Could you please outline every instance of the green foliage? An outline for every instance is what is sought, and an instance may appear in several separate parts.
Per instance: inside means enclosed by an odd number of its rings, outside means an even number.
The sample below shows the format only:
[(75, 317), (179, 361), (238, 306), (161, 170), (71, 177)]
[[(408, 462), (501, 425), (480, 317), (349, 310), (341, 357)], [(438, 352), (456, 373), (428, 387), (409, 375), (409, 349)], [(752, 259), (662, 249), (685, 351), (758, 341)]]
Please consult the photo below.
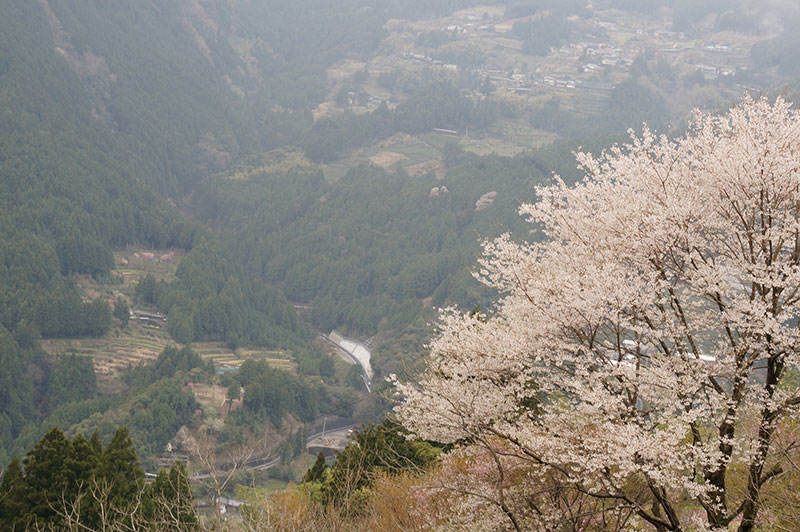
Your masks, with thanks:
[(69, 513), (79, 522), (71, 524), (81, 529), (94, 530), (108, 529), (119, 524), (127, 528), (155, 530), (195, 530), (198, 522), (192, 506), (192, 496), (185, 467), (182, 463), (176, 463), (168, 472), (161, 470), (151, 486), (146, 487), (136, 451), (126, 427), (118, 428), (104, 449), (96, 432), (89, 441), (79, 434), (70, 441), (58, 428), (50, 429), (26, 456), (21, 467), (19, 460), (13, 460), (6, 470), (0, 483), (0, 531), (55, 529), (66, 529), (65, 513)]
[(608, 131), (625, 131), (630, 128), (641, 130), (642, 124), (646, 122), (650, 128), (660, 130), (666, 126), (670, 115), (664, 99), (654, 88), (640, 83), (632, 77), (614, 87), (608, 105), (598, 123)]
[(157, 524), (157, 530), (171, 532), (189, 532), (201, 529), (193, 507), (193, 498), (189, 481), (189, 475), (184, 463), (179, 461), (168, 470), (161, 469), (149, 488), (147, 500), (144, 510), (147, 522)]
[(52, 406), (61, 405), (93, 398), (98, 392), (96, 379), (92, 359), (86, 356), (79, 356), (75, 354), (69, 354), (59, 358), (51, 370), (46, 395)]
[[(18, 412), (25, 412), (23, 402), (16, 402), (21, 410), (13, 410), (6, 414), (0, 413), (0, 423), (7, 422), (14, 431), (0, 432), (0, 436), (5, 436), (2, 459), (5, 464), (12, 452), (23, 452), (43, 436), (46, 430), (54, 425), (69, 427), (72, 434), (97, 432), (101, 438), (110, 438), (121, 424), (130, 427), (132, 441), (147, 456), (161, 450), (181, 426), (190, 424), (197, 408), (192, 391), (184, 388), (189, 379), (190, 372), (198, 372), (209, 377), (213, 374), (213, 365), (204, 362), (198, 354), (188, 347), (180, 348), (168, 346), (151, 365), (131, 368), (123, 377), (128, 386), (127, 393), (114, 397), (96, 397), (97, 387), (91, 359), (73, 354), (60, 357), (49, 371), (49, 377), (39, 393), (48, 399), (50, 409), (40, 414), (29, 405), (27, 418), (20, 419)], [(25, 380), (17, 382), (17, 387), (23, 384)], [(32, 396), (27, 404), (32, 405)]]
[[(777, 67), (781, 74), (785, 76), (796, 77), (800, 74), (800, 58), (796, 53), (800, 40), (800, 35), (788, 28), (778, 36), (754, 45), (751, 51), (752, 58), (755, 63), (763, 67)], [(796, 13), (787, 13), (787, 17), (782, 21), (786, 28), (795, 27), (800, 20), (800, 16)]]
[(156, 300), (156, 282), (155, 278), (152, 274), (148, 273), (144, 278), (137, 283), (135, 290), (136, 295), (140, 302), (150, 305), (154, 304)]
[[(373, 112), (358, 115), (347, 113), (334, 117), (323, 118), (315, 122), (304, 139), (304, 149), (314, 161), (329, 161), (343, 156), (346, 151), (369, 144), (398, 132), (417, 133), (430, 131), (436, 128), (463, 130), (469, 125), (479, 128), (487, 127), (497, 116), (496, 107), (485, 101), (475, 102), (450, 82), (432, 82), (417, 90), (409, 99), (399, 103), (394, 111), (390, 111), (384, 102)], [(443, 60), (458, 61), (455, 57), (443, 55)]]
[[(152, 191), (173, 194), (190, 188), (201, 178), (228, 167), (232, 160), (301, 138), (311, 124), (310, 111), (325, 95), (325, 68), (349, 51), (369, 52), (381, 40), (383, 22), (396, 14), (434, 11), (460, 2), (416, 2), (399, 10), (375, 1), (352, 0), (334, 5), (316, 0), (269, 5), (248, 0), (237, 5), (235, 14), (227, 2), (214, 1), (204, 4), (228, 37), (212, 39), (177, 6), (126, 0), (113, 7), (54, 1), (43, 7), (15, 1), (8, 5), (0, 25), (0, 120), (4, 142), (0, 150), (0, 257), (0, 322), (11, 331), (21, 320), (34, 324), (44, 336), (100, 336), (108, 329), (103, 309), (82, 303), (68, 276), (76, 272), (104, 277), (113, 266), (110, 248), (135, 242), (155, 247), (192, 247), (196, 230)], [(222, 339), (233, 346), (248, 342), (282, 346), (298, 340), (297, 324), (272, 320), (291, 316), (267, 287), (255, 287), (256, 303), (219, 323), (216, 317), (231, 301), (195, 298), (191, 286), (169, 327), (181, 342), (207, 338)], [(155, 293), (143, 285), (139, 297), (146, 304), (155, 304)], [(237, 51), (242, 42), (258, 43), (245, 58)], [(65, 53), (53, 53), (52, 21), (57, 19), (56, 47)], [(247, 300), (250, 286), (242, 286)]]
[(241, 399), (241, 387), (238, 383), (234, 383), (227, 387), (226, 395), (226, 399), (231, 402)]
[[(202, 214), (216, 227), (227, 246), (229, 261), (243, 264), (241, 278), (259, 279), (280, 288), (289, 300), (309, 306), (311, 323), (319, 330), (343, 329), (352, 335), (366, 337), (384, 331), (389, 345), (375, 353), (373, 367), (379, 375), (413, 366), (426, 334), (424, 324), (435, 318), (434, 308), (456, 303), (472, 307), (491, 298), (472, 278), (470, 265), (480, 250), (479, 240), (523, 225), (515, 211), (518, 199), (532, 198), (532, 185), (543, 180), (553, 169), (569, 180), (576, 174), (570, 151), (575, 147), (567, 143), (518, 158), (482, 157), (450, 149), (447, 178), (440, 181), (432, 174), (410, 177), (401, 171), (388, 171), (368, 165), (358, 166), (333, 185), (313, 180), (314, 169), (297, 179), (295, 172), (257, 170), (247, 179), (213, 178), (205, 182), (199, 202), (206, 207)], [(330, 364), (310, 349), (293, 349), (300, 374), (330, 376)], [(296, 198), (293, 204), (282, 202), (277, 209), (259, 198), (279, 187), (283, 197)], [(495, 204), (476, 212), (476, 201), (489, 191), (496, 191)], [(352, 393), (364, 386), (354, 374)], [(430, 193), (444, 184), (448, 190), (436, 197)]]
[(483, 66), (489, 56), (484, 46), (476, 42), (457, 42), (445, 43), (431, 53), (432, 57), (445, 63), (450, 64), (454, 64), (463, 68), (479, 68)]
[[(152, 365), (133, 367), (123, 378), (129, 386), (127, 393), (114, 397), (95, 397), (98, 391), (90, 358), (73, 355), (67, 355), (59, 358), (53, 368), (49, 369), (49, 376), (39, 393), (48, 399), (49, 410), (37, 412), (29, 408), (29, 415), (19, 427), (5, 437), (3, 464), (11, 452), (23, 452), (43, 436), (48, 427), (55, 425), (71, 427), (70, 433), (98, 431), (102, 438), (110, 438), (119, 425), (128, 425), (138, 448), (148, 455), (160, 450), (182, 425), (189, 425), (198, 406), (191, 391), (183, 389), (190, 371), (199, 369), (207, 375), (213, 374), (213, 367), (205, 362), (190, 348), (167, 347)], [(0, 412), (0, 424), (5, 419)]]
[(504, 17), (508, 19), (527, 17), (540, 12), (556, 12), (562, 14), (572, 14), (579, 13), (587, 4), (581, 0), (519, 0), (507, 2)]
[(109, 499), (116, 507), (123, 507), (127, 504), (131, 504), (144, 481), (144, 473), (139, 464), (137, 454), (129, 432), (125, 426), (117, 429), (109, 443), (101, 454), (96, 471), (96, 476), (104, 481), (110, 488)]
[(705, 77), (701, 69), (697, 69), (683, 76), (682, 81), (684, 87), (690, 88), (696, 85), (701, 86), (705, 85)]
[[(70, 278), (73, 273), (102, 276), (113, 266), (110, 247), (136, 242), (160, 245), (178, 244), (178, 217), (141, 182), (158, 179), (149, 170), (134, 171), (133, 155), (138, 149), (125, 144), (120, 136), (111, 135), (101, 120), (91, 119), (95, 99), (62, 56), (54, 53), (49, 23), (41, 6), (20, 2), (9, 2), (0, 21), (0, 48), (4, 73), (0, 80), (0, 134), (4, 138), (0, 151), (0, 251), (0, 322), (11, 331), (22, 321), (32, 324), (43, 336), (99, 336), (106, 332), (107, 308), (82, 302)], [(143, 180), (133, 179), (137, 173)]]
[(180, 348), (173, 346), (166, 346), (155, 360), (151, 364), (132, 367), (123, 375), (123, 379), (132, 389), (139, 390), (165, 379), (170, 379), (178, 375), (183, 379), (188, 379), (192, 370), (199, 369), (207, 378), (214, 374), (213, 362), (204, 362), (197, 352), (187, 346)]
[(126, 327), (130, 318), (130, 309), (126, 302), (122, 298), (118, 298), (115, 303), (113, 311), (113, 317), (119, 320), (122, 327)]
[(706, 0), (703, 2), (698, 2), (691, 0), (675, 0), (672, 7), (673, 11), (673, 16), (672, 29), (675, 31), (687, 31), (691, 30), (693, 25), (710, 13), (722, 13), (730, 9), (734, 3), (729, 0)]
[(530, 115), (531, 124), (535, 127), (564, 134), (572, 132), (575, 128), (574, 119), (571, 114), (561, 109), (559, 100), (554, 97), (544, 101), (540, 107), (532, 111)]
[(213, 374), (213, 368), (208, 367), (197, 352), (187, 346), (180, 349), (174, 346), (166, 346), (162, 352), (151, 366), (149, 366), (154, 376), (154, 381), (163, 378), (169, 378), (175, 376), (178, 372), (182, 372), (188, 375), (194, 368), (201, 368), (205, 370), (210, 374)]
[(284, 415), (289, 412), (304, 422), (313, 420), (318, 412), (315, 389), (302, 379), (282, 370), (272, 368), (264, 361), (246, 360), (242, 366), (238, 375), (239, 381), (244, 387), (243, 410), (254, 423), (263, 422), (268, 420), (277, 428), (281, 427)]
[(126, 398), (120, 405), (102, 414), (92, 416), (76, 426), (76, 430), (87, 432), (99, 432), (102, 438), (114, 431), (114, 426), (125, 425), (130, 427), (132, 438), (143, 454), (150, 455), (161, 450), (181, 426), (190, 424), (193, 415), (198, 406), (191, 390), (184, 389), (185, 378), (177, 377), (159, 380)]
[[(153, 0), (123, 0), (110, 4), (53, 0), (37, 3), (15, 0), (4, 3), (0, 26), (0, 294), (0, 464), (34, 445), (54, 422), (74, 430), (95, 429), (108, 438), (120, 424), (130, 425), (131, 438), (145, 454), (158, 450), (180, 425), (189, 423), (196, 406), (179, 375), (197, 362), (191, 355), (166, 356), (146, 371), (131, 370), (129, 388), (118, 396), (98, 398), (89, 359), (71, 356), (59, 358), (53, 367), (39, 350), (39, 338), (104, 336), (111, 327), (111, 308), (103, 299), (85, 300), (78, 289), (80, 275), (108, 280), (113, 265), (112, 249), (134, 244), (155, 248), (177, 247), (188, 251), (173, 283), (162, 283), (149, 274), (136, 288), (136, 303), (156, 307), (167, 315), (170, 333), (183, 344), (198, 339), (222, 340), (232, 347), (248, 344), (288, 347), (296, 351), (300, 373), (333, 375), (333, 368), (309, 346), (307, 333), (282, 292), (267, 283), (288, 277), (280, 254), (268, 257), (259, 251), (246, 261), (237, 242), (229, 244), (184, 217), (167, 198), (187, 197), (198, 186), (204, 199), (215, 198), (203, 223), (218, 216), (224, 226), (243, 197), (250, 201), (241, 225), (278, 232), (304, 218), (327, 188), (319, 169), (276, 177), (268, 172), (222, 187), (207, 176), (228, 171), (241, 161), (258, 161), (258, 154), (278, 146), (303, 143), (313, 125), (312, 110), (326, 94), (326, 68), (349, 53), (370, 53), (382, 39), (384, 23), (391, 17), (426, 17), (472, 4), (465, 0), (415, 0), (398, 4), (375, 0), (244, 2), (207, 1), (195, 11)], [(283, 404), (305, 419), (313, 413), (317, 397), (333, 398), (324, 408), (343, 408), (354, 399), (349, 392), (298, 382)], [(332, 322), (346, 319), (373, 329), (379, 325), (379, 315), (366, 296), (369, 290)], [(393, 115), (385, 106), (370, 114), (368, 135), (348, 142), (350, 147), (391, 131)], [(291, 273), (295, 291), (316, 297), (315, 287), (302, 279), (302, 265)], [(124, 327), (127, 317), (124, 301), (118, 300), (113, 313)], [(432, 277), (418, 287), (418, 293), (428, 291), (437, 280)], [(355, 121), (345, 129), (355, 136), (363, 124)], [(276, 273), (252, 270), (267, 261)], [(220, 29), (209, 34), (204, 14)], [(309, 405), (293, 398), (308, 391)], [(393, 304), (385, 297), (378, 306), (386, 309)], [(441, 91), (448, 106), (453, 92)], [(462, 109), (451, 105), (456, 121)]]
[(358, 391), (362, 390), (364, 386), (364, 382), (362, 378), (362, 370), (359, 364), (354, 364), (349, 367), (345, 379), (345, 383), (349, 386)]
[[(300, 374), (335, 379), (333, 361), (311, 348), (307, 331), (289, 302), (308, 304), (313, 325), (324, 331), (340, 326), (354, 335), (389, 337), (375, 355), (376, 371), (411, 367), (435, 308), (453, 303), (472, 306), (488, 299), (469, 274), (480, 240), (515, 228), (517, 201), (531, 198), (533, 185), (557, 169), (567, 180), (574, 169), (569, 144), (512, 159), (478, 158), (454, 146), (443, 149), (448, 176), (411, 176), (363, 165), (332, 185), (308, 162), (276, 171), (273, 148), (297, 144), (315, 161), (329, 161), (394, 133), (487, 127), (499, 117), (495, 104), (466, 97), (464, 89), (475, 90), (481, 81), (463, 75), (452, 82), (435, 82), (431, 72), (380, 75), (378, 82), (411, 97), (392, 110), (385, 104), (364, 115), (344, 114), (314, 122), (311, 110), (326, 96), (326, 69), (344, 56), (369, 54), (384, 37), (384, 23), (391, 17), (426, 17), (474, 4), (468, 0), (349, 0), (205, 1), (189, 12), (156, 0), (121, 0), (112, 4), (51, 0), (46, 3), (64, 34), (54, 35), (42, 4), (8, 1), (0, 18), (0, 318), (0, 463), (36, 443), (53, 421), (110, 436), (121, 423), (130, 426), (132, 440), (144, 454), (158, 451), (180, 426), (189, 423), (197, 406), (184, 386), (187, 372), (202, 366), (196, 353), (171, 347), (149, 368), (134, 368), (127, 377), (128, 390), (116, 397), (97, 398), (87, 359), (63, 356), (53, 369), (37, 350), (40, 337), (103, 336), (111, 326), (111, 309), (103, 300), (85, 301), (77, 291), (77, 276), (107, 277), (113, 265), (111, 249), (130, 244), (187, 249), (174, 282), (159, 282), (150, 274), (136, 286), (136, 303), (155, 307), (167, 316), (167, 328), (179, 343), (213, 339), (233, 347), (254, 344), (292, 349)], [(358, 393), (292, 375), (257, 370), (245, 386), (243, 425), (268, 420), (278, 426), (287, 413), (305, 421), (319, 412), (351, 413)], [(585, 2), (530, 1), (508, 3), (509, 17), (547, 11), (546, 16), (514, 28), (530, 53), (560, 43), (572, 30), (565, 14), (580, 12)], [(665, 123), (663, 100), (644, 79), (621, 84), (613, 96), (603, 128), (638, 127), (646, 111)], [(439, 58), (467, 64), (483, 61), (484, 50), (453, 42), (441, 32), (420, 35), (417, 42)], [(532, 114), (533, 124), (562, 134), (579, 129), (553, 100)], [(166, 197), (191, 198), (198, 224), (185, 220)], [(475, 202), (490, 190), (498, 193), (493, 206), (476, 211)], [(123, 326), (128, 315), (121, 299), (113, 309)], [(366, 82), (366, 70), (353, 77), (353, 89)], [(361, 389), (356, 370), (348, 380)], [(450, 192), (431, 195), (444, 184)]]
[[(462, 161), (454, 161), (446, 181), (440, 182), (432, 175), (410, 178), (401, 172), (390, 172), (370, 166), (356, 167), (333, 186), (320, 185), (314, 189), (313, 198), (325, 197), (325, 201), (312, 201), (288, 223), (273, 226), (262, 212), (270, 210), (266, 205), (253, 205), (251, 188), (235, 183), (220, 182), (209, 194), (225, 194), (227, 209), (214, 212), (214, 218), (230, 246), (233, 257), (240, 257), (248, 274), (280, 287), (290, 300), (310, 304), (313, 325), (325, 331), (344, 325), (353, 333), (372, 335), (383, 327), (394, 329), (405, 326), (426, 310), (419, 300), (436, 295), (438, 305), (454, 299), (475, 302), (474, 284), (467, 275), (463, 278), (453, 275), (460, 270), (467, 272), (469, 263), (479, 250), (477, 235), (495, 234), (501, 225), (507, 227), (520, 223), (514, 211), (515, 199), (527, 197), (532, 193), (530, 186), (547, 171), (547, 166), (534, 158), (520, 159), (483, 158), (478, 165), (472, 157), (464, 157)], [(498, 206), (476, 213), (474, 204), (482, 195), (496, 190)], [(450, 190), (437, 197), (431, 197), (431, 189), (444, 185)], [(301, 204), (306, 196), (302, 188), (297, 195)], [(212, 196), (207, 204), (217, 203)]]
[(304, 148), (309, 157), (316, 161), (330, 161), (342, 156), (346, 151), (363, 145), (378, 139), (386, 138), (396, 131), (394, 125), (394, 117), (384, 104), (373, 112), (359, 115), (348, 113), (335, 117), (323, 118), (315, 122), (304, 139)]
[(31, 350), (38, 349), (41, 338), (39, 331), (36, 326), (28, 322), (24, 320), (19, 321), (13, 331), (13, 337), (14, 339), (22, 350)]
[(24, 510), (24, 503), (21, 498), (23, 486), (23, 469), (18, 458), (14, 458), (5, 469), (0, 480), (0, 530), (6, 531), (11, 529), (16, 516), (21, 515)]
[(759, 16), (759, 12), (752, 8), (748, 9), (744, 7), (736, 9), (729, 9), (721, 13), (717, 19), (715, 29), (718, 31), (733, 31), (743, 33), (753, 33), (757, 34), (763, 31), (763, 19)]
[(551, 47), (557, 47), (569, 39), (572, 30), (572, 26), (567, 19), (566, 15), (550, 13), (529, 21), (521, 21), (514, 24), (512, 30), (517, 37), (523, 40), (523, 52), (533, 55), (547, 56)]
[(423, 32), (418, 34), (415, 41), (415, 46), (427, 49), (435, 49), (454, 40), (454, 36), (451, 32), (441, 31), (431, 31), (429, 32)]
[(309, 483), (319, 482), (323, 480), (324, 472), (327, 466), (324, 453), (320, 451), (313, 466), (307, 471), (302, 482)]
[(29, 422), (34, 419), (36, 414), (33, 403), (33, 384), (28, 371), (29, 365), (27, 357), (6, 329), (0, 324), (0, 463), (7, 463), (10, 458), (8, 453), (16, 437)]
[(52, 329), (42, 324), (44, 334), (49, 332), (53, 335), (72, 337), (73, 336), (83, 336), (100, 337), (105, 335), (111, 327), (111, 308), (105, 300), (98, 298), (88, 303), (81, 302), (76, 305), (74, 300), (68, 298), (65, 305), (66, 308), (62, 308), (59, 323), (62, 330)]
[(200, 239), (196, 246), (182, 259), (177, 272), (177, 280), (171, 283), (157, 283), (153, 289), (158, 306), (167, 314), (169, 330), (175, 339), (183, 343), (188, 343), (194, 340), (223, 340), (232, 348), (246, 344), (279, 347), (306, 347), (305, 332), (293, 309), (279, 292), (258, 280), (247, 280), (216, 238), (209, 236)]
[(368, 488), (375, 472), (382, 471), (391, 474), (406, 472), (418, 473), (423, 472), (435, 463), (441, 451), (426, 441), (407, 439), (408, 434), (401, 426), (386, 418), (381, 424), (366, 426), (353, 434), (351, 443), (337, 456), (336, 461), (329, 474), (325, 473), (325, 463), (322, 453), (306, 476), (306, 482), (319, 484), (323, 502), (340, 506)]
[(462, 130), (468, 124), (479, 126), (487, 126), (493, 117), (485, 117), (480, 113), (478, 105), (451, 84), (444, 82), (437, 82), (429, 85), (406, 101), (399, 103), (395, 111), (395, 118), (398, 130), (410, 133), (416, 133), (429, 131), (435, 128)]
[(329, 356), (323, 356), (319, 358), (319, 363), (318, 370), (319, 374), (326, 382), (335, 381), (335, 366), (334, 359)]
[(29, 452), (24, 461), (24, 485), (20, 486), (20, 497), (28, 510), (21, 515), (16, 516), (16, 520), (26, 521), (25, 517), (48, 525), (59, 519), (52, 508), (63, 494), (68, 501), (75, 497), (77, 486), (70, 484), (71, 480), (67, 463), (70, 447), (70, 443), (59, 429), (55, 428), (47, 433), (41, 441)]
[(293, 456), (301, 456), (303, 452), (306, 448), (306, 434), (304, 428), (300, 427), (291, 437), (292, 447), (292, 452)]

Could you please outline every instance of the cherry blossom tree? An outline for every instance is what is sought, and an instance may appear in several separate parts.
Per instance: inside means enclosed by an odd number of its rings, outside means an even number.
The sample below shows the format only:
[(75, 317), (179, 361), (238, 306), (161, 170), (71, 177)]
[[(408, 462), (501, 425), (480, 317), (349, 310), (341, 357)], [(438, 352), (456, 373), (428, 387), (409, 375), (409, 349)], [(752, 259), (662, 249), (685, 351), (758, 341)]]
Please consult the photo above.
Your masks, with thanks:
[(421, 438), (459, 444), (456, 452), (485, 457), (499, 480), (486, 487), (486, 474), (469, 490), (459, 478), (462, 492), (471, 494), (476, 523), (495, 511), (496, 529), (557, 530), (563, 506), (539, 504), (527, 495), (543, 477), (558, 478), (560, 487), (603, 502), (598, 508), (630, 516), (620, 528), (663, 531), (732, 530), (748, 532), (758, 527), (767, 492), (789, 473), (799, 440), (789, 437), (798, 421), (800, 336), (800, 117), (787, 101), (745, 98), (725, 115), (696, 114), (688, 133), (674, 141), (649, 131), (597, 157), (584, 153), (576, 155), (585, 178), (573, 187), (560, 180), (536, 190), (540, 200), (519, 210), (545, 234), (541, 243), (516, 243), (508, 234), (486, 244), (477, 277), (503, 295), (491, 313), (479, 315), (444, 309), (425, 373), (418, 384), (396, 383), (403, 398), (396, 411), (403, 424)]

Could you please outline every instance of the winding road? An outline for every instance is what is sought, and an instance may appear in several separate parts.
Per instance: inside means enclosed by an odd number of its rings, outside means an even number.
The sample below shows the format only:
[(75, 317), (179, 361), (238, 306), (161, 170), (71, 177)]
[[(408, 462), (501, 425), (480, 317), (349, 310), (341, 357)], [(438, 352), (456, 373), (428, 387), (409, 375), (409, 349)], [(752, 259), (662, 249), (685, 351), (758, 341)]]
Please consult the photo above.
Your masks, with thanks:
[[(336, 427), (325, 431), (320, 431), (306, 438), (306, 448), (327, 448), (339, 450), (343, 449), (346, 445), (352, 430), (359, 426), (356, 424), (349, 424), (340, 427)], [(236, 466), (239, 470), (266, 470), (281, 464), (281, 458), (276, 452), (266, 457), (250, 459), (243, 464)], [(210, 478), (215, 474), (203, 469), (190, 477), (190, 480), (197, 481)], [(221, 464), (218, 468), (219, 471), (228, 471), (234, 464)], [(148, 472), (147, 477), (154, 477), (156, 475)]]

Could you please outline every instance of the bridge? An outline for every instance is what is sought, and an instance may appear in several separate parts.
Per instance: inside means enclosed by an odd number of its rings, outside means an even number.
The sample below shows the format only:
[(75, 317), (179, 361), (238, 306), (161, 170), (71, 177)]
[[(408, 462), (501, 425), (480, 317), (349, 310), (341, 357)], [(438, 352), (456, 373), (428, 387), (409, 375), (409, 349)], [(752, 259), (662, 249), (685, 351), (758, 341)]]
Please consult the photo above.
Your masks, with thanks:
[[(360, 425), (350, 422), (342, 425), (341, 422), (329, 428), (324, 425), (322, 430), (306, 438), (306, 448), (325, 449), (340, 451), (344, 449), (348, 443), (350, 435)], [(224, 463), (217, 465), (215, 473), (204, 469), (188, 477), (192, 481), (198, 481), (210, 478), (214, 475), (236, 468), (242, 470), (268, 470), (281, 464), (281, 458), (277, 452), (264, 457), (253, 458), (243, 463)], [(148, 483), (155, 479), (156, 474), (147, 472), (145, 476)]]

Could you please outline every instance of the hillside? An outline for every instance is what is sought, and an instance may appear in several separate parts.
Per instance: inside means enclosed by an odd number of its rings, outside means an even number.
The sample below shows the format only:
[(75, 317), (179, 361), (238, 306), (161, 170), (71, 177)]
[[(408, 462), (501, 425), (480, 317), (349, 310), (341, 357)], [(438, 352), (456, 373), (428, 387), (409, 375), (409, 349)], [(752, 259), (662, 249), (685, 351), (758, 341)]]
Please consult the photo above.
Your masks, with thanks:
[[(0, 256), (0, 325), (8, 334), (3, 379), (8, 383), (0, 401), (3, 436), (1, 462), (6, 462), (16, 436), (51, 413), (46, 380), (65, 352), (91, 356), (104, 392), (119, 390), (118, 373), (130, 364), (149, 361), (171, 342), (203, 341), (209, 358), (230, 361), (240, 347), (282, 354), (289, 367), (301, 365), (305, 374), (318, 374), (321, 354), (311, 347), (310, 336), (282, 294), (257, 279), (247, 278), (217, 237), (175, 207), (187, 204), (197, 183), (258, 153), (295, 141), (311, 124), (311, 110), (325, 97), (325, 68), (348, 53), (367, 53), (377, 45), (388, 17), (452, 8), (447, 2), (387, 6), (355, 1), (333, 7), (324, 2), (241, 3), (234, 8), (225, 2), (125, 2), (113, 6), (54, 0), (30, 2), (4, 0), (0, 28), (0, 100), (3, 143), (0, 149)], [(132, 281), (144, 281), (119, 262), (132, 245), (145, 253), (166, 251), (175, 257), (169, 275), (156, 275), (150, 289), (135, 291)], [(119, 302), (166, 315), (167, 330), (135, 324), (123, 329), (111, 313)], [(273, 202), (287, 194), (275, 189)]]
[[(482, 242), (510, 232), (517, 241), (537, 241), (543, 236), (518, 215), (519, 205), (538, 201), (535, 187), (550, 184), (555, 173), (569, 184), (582, 176), (572, 153), (580, 148), (599, 153), (646, 123), (671, 138), (684, 132), (691, 108), (724, 109), (748, 92), (793, 92), (797, 73), (790, 27), (800, 16), (789, 6), (774, 5), (756, 14), (749, 3), (598, 0), (594, 2), (537, 0), (482, 5), (470, 0), (275, 0), (123, 0), (111, 3), (70, 0), (0, 0), (0, 471), (58, 424), (68, 438), (96, 431), (107, 440), (124, 424), (147, 467), (174, 459), (166, 445), (186, 451), (201, 438), (220, 457), (238, 447), (255, 446), (283, 455), (285, 464), (257, 480), (300, 481), (310, 459), (303, 438), (330, 418), (342, 429), (366, 420), (380, 422), (392, 405), (387, 375), (413, 381), (422, 369), (438, 308), (453, 306), (491, 314), (497, 293), (473, 279)], [(367, 393), (357, 370), (317, 337), (334, 329), (370, 345), (374, 393)]]

